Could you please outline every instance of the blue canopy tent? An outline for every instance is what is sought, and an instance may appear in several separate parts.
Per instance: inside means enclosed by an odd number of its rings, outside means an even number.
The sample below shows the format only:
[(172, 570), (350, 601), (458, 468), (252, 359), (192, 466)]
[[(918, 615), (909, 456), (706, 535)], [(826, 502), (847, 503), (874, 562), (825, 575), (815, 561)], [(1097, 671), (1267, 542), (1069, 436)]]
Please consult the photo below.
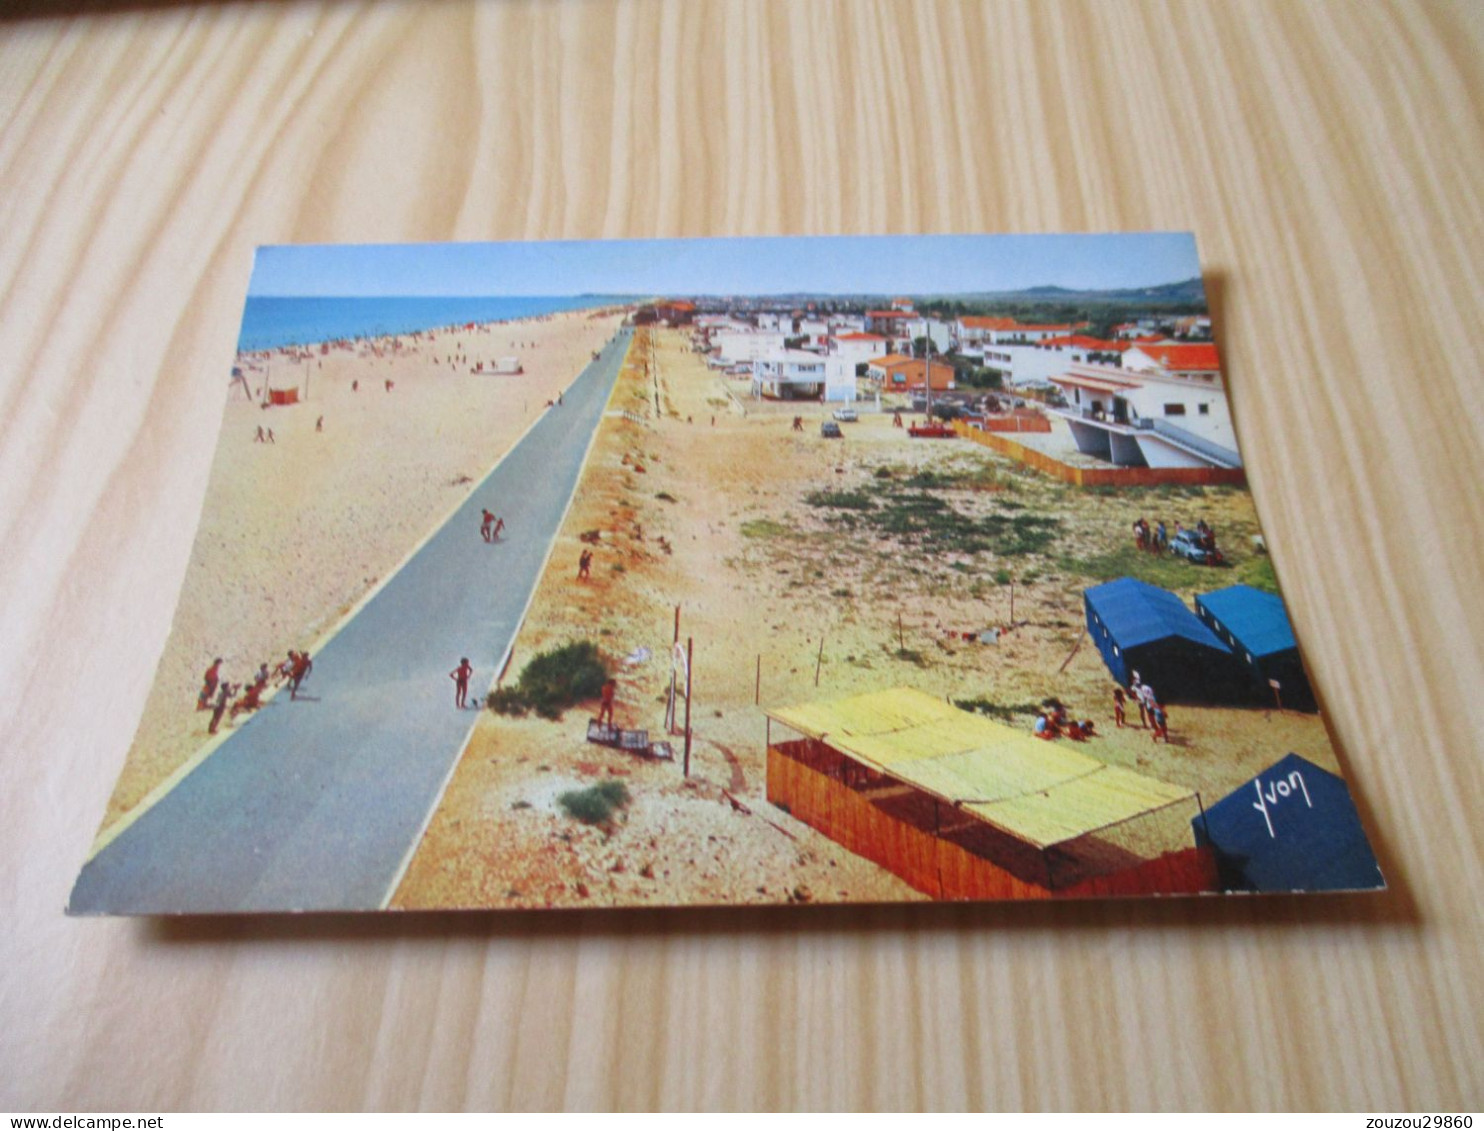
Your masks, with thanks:
[(1273, 702), (1272, 680), (1279, 684), (1277, 691), (1282, 705), (1304, 710), (1315, 710), (1314, 695), (1302, 663), (1284, 602), (1279, 596), (1244, 585), (1236, 585), (1195, 597), (1196, 614), (1221, 639), (1231, 647), (1236, 657), (1251, 673), (1256, 694), (1269, 702)]
[(1204, 625), (1174, 593), (1130, 578), (1123, 578), (1085, 590), (1084, 603), (1088, 630), (1115, 681), (1127, 687), (1135, 670), (1163, 702), (1190, 701), (1225, 701), (1248, 694), (1246, 678), (1235, 664), (1230, 648)]
[(1224, 890), (1270, 892), (1378, 889), (1386, 886), (1344, 780), (1294, 753), (1289, 754), (1191, 821), (1198, 845), (1214, 848)]

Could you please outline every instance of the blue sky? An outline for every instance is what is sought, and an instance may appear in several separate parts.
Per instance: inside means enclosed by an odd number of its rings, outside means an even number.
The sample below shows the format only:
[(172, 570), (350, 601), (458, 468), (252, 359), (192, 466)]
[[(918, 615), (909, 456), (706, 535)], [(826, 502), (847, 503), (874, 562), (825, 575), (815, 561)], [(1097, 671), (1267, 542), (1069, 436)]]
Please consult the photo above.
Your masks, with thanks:
[(560, 296), (590, 293), (649, 295), (813, 293), (930, 294), (1014, 290), (1049, 284), (1078, 290), (1138, 287), (1181, 281), (1201, 274), (1191, 233), (877, 237), (760, 238), (376, 245), (287, 245), (259, 248), (248, 294), (257, 296), (500, 295)]

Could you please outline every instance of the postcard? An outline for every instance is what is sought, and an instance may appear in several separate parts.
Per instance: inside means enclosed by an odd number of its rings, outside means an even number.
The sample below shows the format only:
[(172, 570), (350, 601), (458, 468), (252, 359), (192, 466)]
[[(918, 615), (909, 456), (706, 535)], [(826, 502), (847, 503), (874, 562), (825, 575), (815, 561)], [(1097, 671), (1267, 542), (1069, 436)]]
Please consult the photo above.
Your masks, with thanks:
[(236, 356), (220, 375), (222, 428), (180, 604), (136, 736), (69, 904), (73, 915), (609, 907), (1065, 898), (1378, 889), (1383, 881), (1319, 710), (1324, 673), (1306, 670), (1246, 481), (1192, 236), (1155, 234), (737, 239), (263, 248), (256, 254)]

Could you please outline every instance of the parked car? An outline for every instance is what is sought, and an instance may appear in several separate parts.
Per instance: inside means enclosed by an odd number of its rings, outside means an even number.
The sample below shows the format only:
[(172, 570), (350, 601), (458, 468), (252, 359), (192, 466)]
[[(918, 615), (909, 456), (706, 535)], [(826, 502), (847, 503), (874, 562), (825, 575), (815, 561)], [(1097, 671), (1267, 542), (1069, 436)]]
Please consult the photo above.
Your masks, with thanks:
[(1225, 560), (1220, 550), (1215, 548), (1207, 549), (1201, 545), (1201, 538), (1198, 532), (1190, 530), (1180, 530), (1171, 540), (1169, 546), (1171, 552), (1195, 564), (1206, 565), (1222, 565)]
[(828, 420), (821, 423), (821, 436), (824, 438), (842, 438), (843, 434), (838, 423), (832, 420)]
[(908, 431), (909, 436), (915, 438), (952, 438), (957, 435), (948, 425), (936, 420), (931, 420), (921, 423), (916, 423), (909, 426)]
[(853, 408), (843, 407), (834, 410), (833, 416), (836, 421), (845, 422), (854, 422), (858, 421), (858, 416), (857, 411)]

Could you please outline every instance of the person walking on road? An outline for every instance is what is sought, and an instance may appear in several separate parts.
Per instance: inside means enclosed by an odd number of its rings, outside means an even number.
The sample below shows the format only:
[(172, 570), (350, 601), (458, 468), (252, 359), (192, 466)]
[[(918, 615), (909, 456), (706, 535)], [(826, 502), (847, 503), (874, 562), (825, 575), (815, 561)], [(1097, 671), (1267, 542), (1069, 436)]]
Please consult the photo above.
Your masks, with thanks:
[(480, 530), (482, 538), (486, 543), (492, 542), (492, 528), (496, 517), (487, 509), (482, 509), (482, 524)]
[(461, 710), (467, 706), (467, 696), (469, 680), (473, 670), (468, 658), (464, 657), (460, 661), (459, 666), (448, 674), (455, 683), (456, 693), (456, 707)]
[(292, 701), (297, 699), (297, 693), (303, 682), (309, 675), (312, 670), (313, 664), (307, 651), (303, 651), (296, 654), (289, 679), (289, 685)]

